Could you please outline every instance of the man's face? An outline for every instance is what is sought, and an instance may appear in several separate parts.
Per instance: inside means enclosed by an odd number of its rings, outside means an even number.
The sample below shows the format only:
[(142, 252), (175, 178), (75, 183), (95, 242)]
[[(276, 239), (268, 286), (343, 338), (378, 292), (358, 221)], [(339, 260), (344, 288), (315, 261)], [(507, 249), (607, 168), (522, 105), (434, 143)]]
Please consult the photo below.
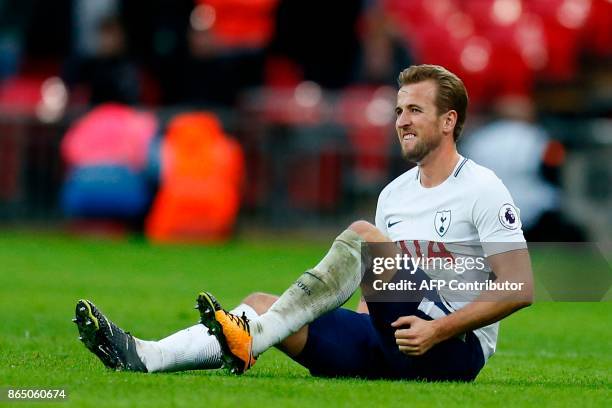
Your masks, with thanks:
[(438, 147), (442, 139), (442, 121), (443, 117), (438, 115), (437, 108), (435, 104), (437, 89), (436, 83), (430, 80), (402, 86), (398, 92), (396, 111), (396, 129), (402, 152), (402, 156), (409, 161), (419, 163), (433, 150)]

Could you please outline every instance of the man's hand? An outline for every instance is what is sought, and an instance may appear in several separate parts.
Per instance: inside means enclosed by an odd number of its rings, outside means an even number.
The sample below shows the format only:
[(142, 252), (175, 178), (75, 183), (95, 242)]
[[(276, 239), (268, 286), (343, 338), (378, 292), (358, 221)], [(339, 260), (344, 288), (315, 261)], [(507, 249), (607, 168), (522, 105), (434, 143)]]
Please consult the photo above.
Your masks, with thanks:
[[(399, 346), (399, 350), (405, 354), (412, 356), (417, 356), (422, 355), (440, 341), (438, 334), (437, 324), (435, 320), (430, 321), (414, 316), (402, 316), (390, 325), (399, 329), (395, 331), (396, 344)], [(401, 328), (404, 326), (408, 326), (408, 328)]]

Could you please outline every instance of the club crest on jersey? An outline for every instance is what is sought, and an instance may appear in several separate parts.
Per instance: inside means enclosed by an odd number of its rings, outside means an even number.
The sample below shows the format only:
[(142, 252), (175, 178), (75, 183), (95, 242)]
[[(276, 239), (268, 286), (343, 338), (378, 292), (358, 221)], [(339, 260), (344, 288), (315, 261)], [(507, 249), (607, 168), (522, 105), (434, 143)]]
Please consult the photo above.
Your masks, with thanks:
[(441, 237), (445, 235), (450, 225), (451, 219), (451, 210), (444, 210), (442, 211), (438, 211), (435, 216), (434, 224), (437, 234)]
[(520, 224), (519, 215), (518, 210), (511, 204), (507, 203), (503, 204), (499, 211), (499, 220), (502, 225), (506, 228), (512, 230), (519, 228)]

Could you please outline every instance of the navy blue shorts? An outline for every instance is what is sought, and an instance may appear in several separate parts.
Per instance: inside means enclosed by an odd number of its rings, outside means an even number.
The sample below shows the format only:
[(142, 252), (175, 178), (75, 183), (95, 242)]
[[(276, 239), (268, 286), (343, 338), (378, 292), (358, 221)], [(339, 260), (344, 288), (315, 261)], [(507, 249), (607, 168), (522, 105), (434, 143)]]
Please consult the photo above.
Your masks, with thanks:
[[(303, 351), (295, 360), (310, 370), (312, 375), (326, 377), (348, 377), (402, 379), (414, 379), (432, 381), (473, 381), (484, 365), (484, 358), (482, 348), (478, 339), (473, 332), (468, 332), (465, 336), (452, 338), (437, 344), (421, 356), (408, 356), (399, 351), (394, 335), (395, 329), (389, 325), (401, 316), (414, 315), (427, 320), (432, 319), (417, 308), (419, 303), (407, 302), (368, 302), (369, 315), (340, 308), (321, 316), (309, 325), (308, 338)], [(446, 314), (450, 313), (442, 303), (435, 303)], [(433, 299), (432, 294), (427, 294), (427, 299)], [(421, 279), (428, 279), (423, 272)]]
[(464, 339), (452, 338), (436, 345), (422, 356), (408, 356), (400, 352), (395, 342), (394, 330), (389, 324), (401, 316), (414, 315), (431, 321), (431, 318), (415, 308), (415, 304), (385, 303), (373, 303), (368, 305), (371, 315), (364, 314), (341, 308), (325, 314), (309, 325), (308, 338), (304, 350), (295, 360), (308, 369), (312, 375), (324, 377), (349, 377), (399, 379), (415, 379), (433, 381), (473, 381), (485, 363), (479, 339), (471, 332), (467, 333)]

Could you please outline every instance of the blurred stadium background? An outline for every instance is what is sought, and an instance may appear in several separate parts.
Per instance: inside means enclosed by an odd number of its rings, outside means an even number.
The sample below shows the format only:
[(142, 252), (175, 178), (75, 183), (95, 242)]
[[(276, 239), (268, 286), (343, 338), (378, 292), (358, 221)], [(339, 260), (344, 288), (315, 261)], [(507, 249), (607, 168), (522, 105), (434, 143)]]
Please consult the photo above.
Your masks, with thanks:
[[(459, 148), (461, 153), (495, 170), (515, 196), (530, 241), (612, 241), (612, 0), (55, 0), (0, 0), (0, 309), (3, 313), (0, 340), (0, 388), (62, 388), (74, 406), (183, 406), (189, 403), (217, 406), (305, 406), (397, 406), (398, 396), (407, 395), (414, 406), (499, 406), (499, 401), (512, 401), (512, 406), (609, 406), (611, 386), (610, 275), (610, 252), (591, 244), (531, 246), (538, 303), (504, 320), (498, 351), (474, 384), (434, 384), (313, 378), (301, 367), (274, 350), (261, 357), (257, 367), (241, 379), (207, 370), (153, 376), (110, 373), (76, 340), (77, 333), (70, 321), (76, 298), (90, 298), (120, 325), (145, 339), (158, 339), (194, 323), (193, 298), (197, 290), (210, 290), (230, 307), (255, 290), (280, 294), (300, 271), (313, 265), (340, 228), (357, 218), (372, 220), (379, 190), (408, 167), (400, 158), (393, 127), (397, 73), (412, 63), (443, 64), (465, 80), (471, 99), (471, 110)], [(67, 235), (65, 231), (127, 237), (119, 240), (93, 240)], [(218, 245), (147, 245), (139, 236), (153, 242), (222, 242)], [(356, 306), (357, 295), (346, 306)]]
[(10, 226), (48, 226), (119, 233), (143, 231), (151, 241), (220, 241), (241, 230), (306, 230), (335, 229), (358, 217), (372, 219), (378, 193), (387, 182), (407, 169), (399, 156), (393, 129), (397, 72), (413, 63), (442, 64), (465, 80), (471, 99), (471, 110), (459, 151), (496, 171), (510, 189), (521, 210), (528, 239), (546, 241), (611, 241), (612, 217), (612, 0), (370, 0), (356, 1), (214, 0), (153, 0), (146, 2), (123, 0), (0, 0), (0, 223)]

